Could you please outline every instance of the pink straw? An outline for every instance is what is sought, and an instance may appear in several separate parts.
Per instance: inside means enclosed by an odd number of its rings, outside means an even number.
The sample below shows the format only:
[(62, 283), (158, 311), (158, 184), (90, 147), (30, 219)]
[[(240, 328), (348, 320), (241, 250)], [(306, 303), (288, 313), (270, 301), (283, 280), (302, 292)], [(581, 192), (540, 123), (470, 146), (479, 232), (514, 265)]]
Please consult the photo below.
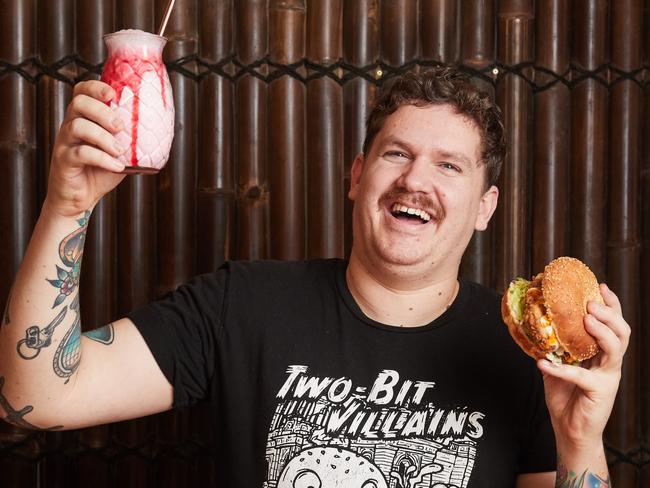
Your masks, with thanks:
[(172, 10), (175, 2), (175, 0), (169, 0), (166, 9), (165, 14), (162, 21), (160, 26), (158, 35), (162, 37), (166, 28)]

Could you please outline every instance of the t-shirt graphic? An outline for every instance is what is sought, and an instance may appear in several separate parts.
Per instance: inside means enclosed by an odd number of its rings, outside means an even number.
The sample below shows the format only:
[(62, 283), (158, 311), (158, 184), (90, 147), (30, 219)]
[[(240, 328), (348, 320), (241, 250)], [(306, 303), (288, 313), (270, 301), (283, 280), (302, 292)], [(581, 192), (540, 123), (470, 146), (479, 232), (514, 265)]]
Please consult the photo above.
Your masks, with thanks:
[(345, 487), (374, 488), (467, 488), (476, 457), (477, 442), (483, 435), (484, 414), (465, 406), (440, 406), (427, 401), (427, 396), (435, 387), (435, 382), (403, 379), (396, 370), (381, 370), (370, 387), (356, 384), (348, 377), (322, 377), (311, 375), (306, 365), (290, 365), (287, 369), (287, 378), (277, 394), (278, 404), (271, 421), (266, 449), (267, 475), (264, 486), (270, 488), (318, 487), (323, 488)]

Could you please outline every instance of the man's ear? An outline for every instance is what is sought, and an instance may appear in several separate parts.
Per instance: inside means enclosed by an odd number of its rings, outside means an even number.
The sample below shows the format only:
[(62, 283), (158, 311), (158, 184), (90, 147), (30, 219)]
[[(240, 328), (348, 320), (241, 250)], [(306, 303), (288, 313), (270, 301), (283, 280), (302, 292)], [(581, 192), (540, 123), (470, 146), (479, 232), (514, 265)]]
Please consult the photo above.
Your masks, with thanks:
[(482, 195), (478, 213), (475, 224), (475, 229), (479, 231), (485, 231), (490, 220), (497, 206), (499, 192), (497, 186), (492, 186)]
[(364, 157), (363, 153), (359, 153), (355, 158), (351, 169), (350, 180), (350, 187), (348, 195), (349, 199), (355, 201), (358, 191), (357, 189), (363, 168), (364, 161)]

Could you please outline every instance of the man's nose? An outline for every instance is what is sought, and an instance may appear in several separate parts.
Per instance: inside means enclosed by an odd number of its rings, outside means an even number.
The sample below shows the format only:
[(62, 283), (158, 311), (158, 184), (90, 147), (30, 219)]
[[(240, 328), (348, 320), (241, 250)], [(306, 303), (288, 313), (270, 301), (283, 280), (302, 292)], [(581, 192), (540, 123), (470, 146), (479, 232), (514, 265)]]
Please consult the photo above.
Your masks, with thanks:
[(421, 192), (426, 193), (431, 192), (434, 184), (433, 169), (429, 161), (423, 158), (416, 158), (406, 165), (399, 179), (398, 183), (410, 192)]

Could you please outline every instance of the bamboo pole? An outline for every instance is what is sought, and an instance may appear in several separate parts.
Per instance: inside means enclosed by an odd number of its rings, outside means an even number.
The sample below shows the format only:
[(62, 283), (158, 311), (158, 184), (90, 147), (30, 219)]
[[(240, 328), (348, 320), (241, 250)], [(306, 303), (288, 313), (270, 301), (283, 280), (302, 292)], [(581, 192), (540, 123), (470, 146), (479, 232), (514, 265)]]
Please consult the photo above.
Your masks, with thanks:
[[(379, 9), (378, 0), (348, 0), (344, 3), (343, 22), (343, 59), (348, 63), (359, 68), (370, 65), (378, 59), (378, 23)], [(343, 152), (344, 170), (344, 192), (349, 191), (351, 165), (356, 155), (361, 152), (365, 135), (365, 123), (371, 108), (371, 102), (377, 90), (374, 84), (360, 77), (356, 77), (345, 84), (343, 88), (344, 118), (344, 148)], [(344, 195), (344, 254), (349, 257), (352, 244), (352, 202)]]
[[(32, 230), (36, 220), (37, 208), (36, 135), (36, 91), (33, 85), (17, 73), (7, 73), (0, 78), (0, 176), (0, 181), (4, 202), (0, 209), (0, 223), (5, 234), (5, 239), (0, 250), (0, 263), (5, 274), (0, 286), (0, 296), (4, 304), (8, 297), (10, 286), (21, 262)], [(12, 64), (17, 64), (34, 55), (37, 50), (34, 41), (35, 19), (35, 11), (33, 2), (0, 2), (3, 14), (0, 18), (0, 58)]]
[[(268, 87), (266, 83), (250, 74), (245, 74), (236, 83), (236, 159), (238, 166), (238, 257), (246, 259), (261, 259), (268, 257), (268, 193), (267, 170), (267, 107)], [(264, 57), (268, 49), (268, 20), (265, 0), (245, 0), (236, 3), (236, 53), (238, 59), (244, 66)], [(261, 74), (267, 74), (264, 69)]]
[(462, 28), (461, 53), (461, 57), (463, 64), (477, 69), (480, 69), (492, 64), (495, 59), (495, 25), (494, 21), (495, 9), (495, 0), (463, 0), (461, 6), (461, 22)]
[[(199, 99), (203, 105), (199, 121), (199, 153), (197, 207), (197, 220), (200, 231), (197, 236), (197, 273), (213, 272), (232, 255), (235, 230), (235, 184), (233, 116), (234, 84), (227, 78), (211, 73), (201, 80), (199, 87)], [(233, 54), (233, 39), (234, 5), (232, 0), (213, 0), (200, 3), (200, 20), (199, 53), (202, 59), (210, 63), (216, 63)], [(213, 455), (214, 444), (213, 429), (203, 428), (212, 422), (210, 404), (192, 408), (191, 428), (196, 440), (207, 447), (194, 462), (193, 473), (196, 485), (219, 486), (215, 477), (218, 469), (219, 458)]]
[(421, 18), (420, 27), (422, 50), (422, 58), (429, 60), (435, 60), (447, 64), (456, 64), (460, 57), (461, 19), (460, 12), (461, 4), (456, 0), (421, 0)]
[[(305, 85), (287, 74), (269, 84), (269, 162), (271, 257), (277, 259), (293, 260), (304, 259), (306, 243), (305, 234)], [(304, 0), (272, 0), (269, 7), (270, 15), (270, 62), (286, 65), (298, 62), (305, 57), (305, 25), (306, 13)]]
[[(623, 313), (633, 332), (623, 365), (622, 378), (616, 402), (607, 428), (606, 440), (619, 450), (629, 453), (637, 448), (640, 410), (639, 384), (639, 342), (637, 338), (640, 292), (640, 202), (639, 182), (640, 178), (639, 156), (641, 88), (633, 80), (620, 80), (613, 87), (610, 95), (609, 130), (610, 139), (607, 244), (607, 278), (609, 286), (617, 293), (621, 302)], [(611, 4), (611, 61), (613, 66), (627, 72), (633, 71), (641, 65), (641, 50), (642, 0), (620, 0)], [(638, 482), (638, 470), (628, 462), (613, 465), (611, 472), (613, 484), (617, 486), (635, 486)]]
[[(493, 0), (464, 0), (461, 6), (462, 28), (462, 47), (461, 58), (464, 65), (479, 70), (493, 64), (496, 56), (494, 40), (495, 36), (494, 19), (495, 6)], [(492, 286), (493, 266), (493, 257), (494, 224), (491, 224), (485, 232), (475, 232), (463, 257), (460, 273), (462, 277), (488, 286)], [(494, 86), (490, 83), (475, 76), (472, 81), (478, 88), (488, 93), (494, 98), (495, 94)]]
[[(637, 339), (640, 343), (641, 353), (640, 376), (641, 392), (640, 415), (641, 427), (641, 438), (647, 446), (650, 441), (650, 354), (645, 353), (650, 347), (650, 285), (646, 279), (641, 279), (641, 295), (642, 313), (638, 329)], [(642, 240), (641, 249), (642, 253), (641, 270), (641, 275), (645, 277), (650, 276), (650, 121), (649, 117), (643, 117), (643, 135), (642, 139), (643, 151), (640, 183), (642, 207), (641, 213), (642, 231)], [(650, 463), (641, 468), (641, 477), (640, 486), (650, 486)], [(650, 113), (650, 86), (646, 86), (644, 90), (643, 110), (644, 114)], [(647, 58), (650, 53), (646, 53), (645, 65), (649, 64)], [(646, 22), (648, 19), (648, 11), (646, 11)]]
[[(191, 279), (195, 271), (196, 214), (195, 201), (197, 154), (196, 127), (197, 101), (197, 88), (195, 80), (176, 72), (169, 72), (173, 92), (176, 112), (174, 138), (169, 161), (165, 167), (158, 175), (157, 229), (158, 249), (158, 282), (157, 295), (172, 289)], [(164, 51), (164, 61), (180, 59), (196, 52), (198, 31), (197, 18), (198, 0), (179, 0), (176, 4), (166, 29), (166, 36), (169, 40)], [(158, 25), (168, 2), (162, 0), (157, 0), (155, 25)], [(185, 69), (193, 71), (196, 67), (186, 64)]]
[[(570, 89), (564, 84), (558, 82), (534, 95), (534, 141), (532, 209), (533, 216), (532, 235), (532, 273), (540, 272), (549, 261), (567, 253), (568, 213), (568, 177), (570, 130)], [(553, 72), (558, 76), (563, 76), (569, 70), (569, 2), (565, 0), (541, 0), (536, 3), (536, 65)], [(554, 83), (555, 77), (540, 70), (536, 75), (535, 81), (538, 86)]]
[(381, 60), (388, 65), (395, 67), (403, 65), (417, 57), (419, 31), (417, 2), (410, 0), (381, 1), (380, 18), (380, 40)]
[[(36, 131), (36, 88), (17, 73), (8, 73), (0, 76), (0, 161), (0, 190), (5, 198), (0, 210), (0, 225), (3, 230), (4, 237), (0, 252), (0, 262), (2, 273), (0, 284), (0, 298), (3, 304), (8, 300), (10, 286), (21, 262), (32, 230), (36, 220), (37, 206)], [(35, 36), (36, 28), (35, 2), (16, 2), (0, 0), (0, 59), (13, 64), (18, 64), (36, 54)], [(35, 485), (37, 470), (30, 469), (15, 456), (3, 456), (0, 460), (0, 483), (4, 486)], [(29, 433), (3, 422), (0, 426), (0, 443), (18, 442), (24, 439)], [(26, 448), (28, 455), (38, 454), (36, 444)]]
[[(327, 77), (321, 77), (307, 82), (307, 129), (308, 223), (308, 257), (343, 257), (343, 133), (343, 103), (341, 86), (335, 81)], [(315, 1), (309, 0), (307, 12), (307, 58), (312, 62), (327, 66), (337, 61), (342, 56), (341, 43), (342, 0)]]
[[(590, 77), (579, 83), (573, 90), (571, 103), (572, 117), (571, 126), (570, 185), (572, 189), (570, 203), (570, 228), (571, 232), (570, 253), (588, 264), (599, 279), (604, 279), (604, 224), (605, 182), (607, 139), (608, 96), (606, 87)], [(582, 14), (575, 17), (572, 56), (573, 64), (584, 70), (595, 70), (607, 61), (606, 43), (608, 27), (608, 2), (604, 0), (576, 0), (573, 10)]]
[[(199, 153), (197, 207), (197, 223), (201, 231), (197, 237), (197, 273), (205, 273), (215, 270), (226, 260), (232, 258), (235, 229), (235, 184), (233, 111), (234, 87), (231, 81), (217, 74), (211, 73), (201, 80), (199, 87), (199, 98), (202, 102), (202, 112), (199, 122)], [(210, 63), (216, 63), (233, 54), (233, 0), (212, 0), (201, 3), (200, 26), (201, 31), (199, 50), (201, 58)]]
[[(39, 149), (38, 160), (40, 184), (39, 189), (39, 196), (41, 200), (45, 197), (51, 157), (51, 151), (60, 126), (64, 118), (66, 108), (72, 97), (73, 85), (49, 76), (45, 76), (38, 81), (38, 105), (39, 119), (38, 143)], [(75, 52), (74, 25), (74, 3), (69, 0), (56, 0), (46, 1), (40, 0), (38, 3), (39, 19), (47, 18), (49, 22), (39, 23), (39, 36), (38, 40), (41, 60), (45, 64), (50, 65)], [(69, 78), (73, 79), (77, 74), (76, 66), (71, 63), (60, 69), (59, 73)]]
[[(196, 207), (195, 203), (197, 152), (197, 84), (193, 79), (176, 72), (169, 72), (173, 92), (175, 109), (175, 121), (174, 138), (168, 163), (157, 177), (157, 262), (158, 280), (156, 294), (160, 295), (188, 281), (195, 274), (196, 240)], [(198, 0), (177, 0), (164, 35), (169, 39), (163, 54), (164, 61), (176, 60), (195, 53), (197, 49), (198, 25)], [(185, 441), (191, 430), (191, 411), (186, 410), (165, 413), (159, 417), (159, 438), (164, 445), (172, 446)], [(162, 460), (157, 467), (158, 485), (164, 488), (178, 486), (192, 480), (192, 467), (188, 461), (176, 457)], [(159, 26), (167, 5), (167, 0), (156, 0), (154, 25)], [(191, 73), (196, 69), (191, 63), (185, 66)]]
[[(641, 314), (636, 340), (640, 343), (640, 414), (640, 442), (646, 446), (646, 455), (648, 454), (647, 447), (650, 443), (650, 355), (646, 351), (650, 349), (650, 284), (647, 279), (642, 278), (640, 290)], [(640, 187), (641, 193), (641, 277), (650, 276), (650, 118), (642, 115), (642, 129), (641, 146), (642, 150), (641, 161)], [(643, 46), (650, 46), (650, 19), (650, 9), (643, 9), (643, 23), (644, 27), (642, 35)], [(643, 92), (642, 114), (650, 114), (650, 85), (645, 85)], [(650, 486), (650, 464), (646, 463), (640, 470), (640, 486)], [(644, 48), (643, 53), (643, 65), (647, 67), (650, 63), (650, 49)]]
[[(501, 175), (501, 191), (500, 204), (497, 210), (497, 226), (496, 289), (503, 290), (511, 279), (517, 276), (526, 276), (530, 274), (529, 251), (528, 198), (531, 155), (530, 125), (531, 115), (532, 90), (525, 80), (515, 73), (505, 74), (497, 87), (497, 100), (504, 113), (504, 122), (507, 136), (508, 150)], [(512, 66), (532, 59), (533, 14), (533, 1), (503, 1), (499, 3), (497, 56), (501, 63)], [(527, 70), (524, 75), (531, 76)]]

